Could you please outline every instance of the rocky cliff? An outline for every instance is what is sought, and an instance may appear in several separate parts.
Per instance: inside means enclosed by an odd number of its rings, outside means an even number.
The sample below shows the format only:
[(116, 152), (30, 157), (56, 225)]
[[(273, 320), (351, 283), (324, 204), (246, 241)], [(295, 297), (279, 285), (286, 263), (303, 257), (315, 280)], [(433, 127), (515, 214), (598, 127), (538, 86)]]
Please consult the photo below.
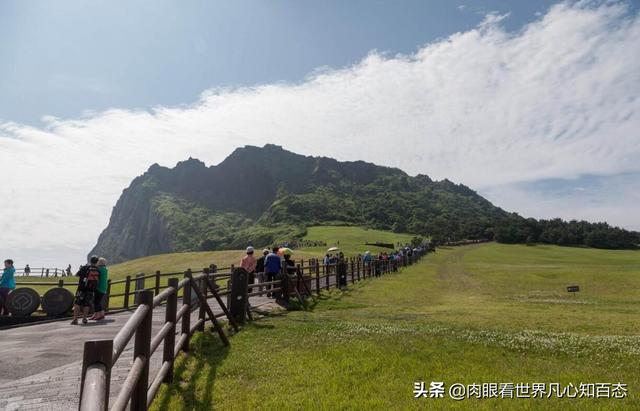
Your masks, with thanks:
[(242, 247), (250, 243), (261, 246), (303, 235), (306, 226), (321, 224), (353, 224), (424, 235), (445, 235), (463, 238), (480, 238), (491, 236), (491, 229), (497, 219), (503, 218), (507, 214), (467, 187), (447, 181), (434, 181), (423, 175), (412, 177), (398, 169), (383, 167), (361, 161), (342, 162), (329, 158), (298, 155), (275, 145), (261, 147), (249, 146), (237, 149), (219, 165), (208, 167), (200, 161), (191, 159), (179, 163), (171, 169), (154, 164), (141, 176), (136, 178), (122, 194), (114, 208), (109, 222), (91, 253), (104, 256), (115, 262), (153, 254), (178, 251), (220, 249)]

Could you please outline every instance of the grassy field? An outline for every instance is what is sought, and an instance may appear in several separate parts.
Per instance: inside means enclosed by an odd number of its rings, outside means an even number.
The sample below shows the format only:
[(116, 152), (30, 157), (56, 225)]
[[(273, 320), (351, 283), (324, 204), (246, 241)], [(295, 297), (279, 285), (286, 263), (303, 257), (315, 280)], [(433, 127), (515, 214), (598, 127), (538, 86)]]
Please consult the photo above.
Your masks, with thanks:
[[(140, 258), (109, 266), (109, 278), (113, 280), (123, 279), (129, 274), (132, 278), (139, 273), (152, 274), (159, 270), (163, 273), (181, 273), (190, 268), (195, 271), (201, 270), (213, 263), (220, 268), (226, 268), (233, 264), (238, 265), (241, 259), (245, 254), (245, 250), (227, 250), (223, 251), (172, 253)], [(293, 259), (297, 260), (323, 256), (327, 248), (337, 244), (346, 255), (355, 255), (369, 249), (373, 254), (387, 249), (365, 245), (365, 241), (389, 243), (409, 242), (413, 236), (406, 234), (398, 234), (376, 230), (372, 230), (356, 227), (341, 227), (327, 226), (325, 227), (312, 227), (308, 229), (308, 234), (304, 239), (315, 240), (321, 240), (327, 242), (327, 247), (302, 248), (294, 251)], [(50, 282), (57, 283), (58, 279), (63, 279), (65, 283), (65, 288), (75, 292), (77, 281), (76, 277), (62, 277), (45, 279), (33, 277), (18, 277), (17, 281), (24, 287), (31, 282)], [(117, 284), (112, 287), (112, 294), (124, 293), (124, 284)], [(41, 295), (54, 286), (50, 285), (42, 286), (29, 286), (36, 289)], [(111, 302), (111, 306), (121, 306), (123, 297), (115, 297)], [(154, 284), (153, 279), (149, 279), (145, 286), (150, 288)], [(257, 249), (258, 257), (261, 250)], [(166, 284), (166, 277), (162, 281)]]
[[(227, 250), (223, 251), (193, 252), (163, 254), (144, 257), (109, 266), (110, 278), (115, 280), (124, 278), (128, 275), (134, 276), (138, 273), (152, 274), (157, 270), (163, 272), (183, 272), (188, 268), (199, 270), (214, 263), (219, 267), (228, 267), (232, 264), (239, 264), (240, 259), (245, 255), (245, 250)], [(369, 250), (373, 253), (390, 250), (385, 248), (364, 245), (366, 241), (388, 243), (409, 242), (413, 236), (408, 234), (399, 234), (377, 230), (371, 230), (358, 227), (325, 226), (321, 227), (309, 227), (307, 236), (303, 239), (325, 241), (328, 247), (307, 247), (294, 250), (294, 259), (305, 259), (324, 256), (327, 248), (337, 245), (347, 255), (354, 255)], [(64, 277), (44, 279), (34, 277), (26, 278), (18, 277), (18, 281), (55, 281)], [(261, 250), (257, 249), (256, 254), (260, 255)]]
[[(640, 252), (535, 246), (486, 244), (439, 250), (415, 266), (395, 274), (353, 285), (347, 291), (324, 294), (311, 312), (276, 313), (260, 319), (232, 338), (230, 350), (222, 347), (210, 333), (197, 334), (192, 355), (179, 357), (176, 382), (170, 387), (163, 387), (154, 405), (155, 410), (218, 409), (514, 409), (640, 409), (640, 337), (637, 330), (640, 323)], [(448, 398), (413, 398), (413, 383), (417, 381), (453, 383), (561, 383), (628, 383), (627, 399), (468, 399), (456, 402)], [(566, 293), (566, 286), (575, 284), (582, 288), (576, 296)]]

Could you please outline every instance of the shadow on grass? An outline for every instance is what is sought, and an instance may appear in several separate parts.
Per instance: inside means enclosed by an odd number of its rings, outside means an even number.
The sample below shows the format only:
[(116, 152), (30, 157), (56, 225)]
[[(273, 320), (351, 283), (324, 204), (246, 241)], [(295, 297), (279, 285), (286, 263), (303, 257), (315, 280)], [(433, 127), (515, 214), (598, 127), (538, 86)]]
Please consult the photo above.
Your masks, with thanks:
[(153, 409), (166, 410), (171, 409), (171, 400), (179, 399), (184, 409), (195, 410), (209, 410), (214, 409), (212, 402), (213, 397), (215, 380), (218, 368), (229, 354), (229, 347), (224, 346), (213, 329), (209, 329), (204, 333), (196, 333), (190, 344), (190, 354), (180, 354), (174, 370), (174, 380), (168, 389), (162, 390), (153, 402)]

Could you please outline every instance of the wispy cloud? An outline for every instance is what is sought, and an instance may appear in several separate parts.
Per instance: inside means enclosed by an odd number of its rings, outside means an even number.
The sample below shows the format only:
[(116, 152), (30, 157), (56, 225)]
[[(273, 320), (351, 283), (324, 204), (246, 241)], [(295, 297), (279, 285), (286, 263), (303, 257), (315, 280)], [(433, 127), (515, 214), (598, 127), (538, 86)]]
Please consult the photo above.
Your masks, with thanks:
[[(301, 153), (331, 156), (340, 159), (362, 159), (461, 182), (484, 191), (545, 179), (640, 172), (640, 21), (637, 14), (629, 12), (623, 3), (570, 2), (557, 5), (518, 32), (508, 33), (499, 25), (504, 16), (491, 14), (475, 29), (426, 45), (413, 55), (390, 57), (374, 52), (353, 67), (317, 70), (302, 84), (274, 84), (243, 88), (207, 90), (195, 104), (179, 107), (157, 107), (150, 110), (109, 110), (69, 121), (47, 117), (44, 129), (8, 122), (0, 124), (0, 165), (5, 196), (0, 205), (0, 249), (69, 247), (85, 251), (94, 243), (123, 187), (155, 161), (168, 166), (191, 155), (216, 164), (237, 146), (272, 142)], [(582, 212), (578, 203), (575, 217), (592, 216)]]

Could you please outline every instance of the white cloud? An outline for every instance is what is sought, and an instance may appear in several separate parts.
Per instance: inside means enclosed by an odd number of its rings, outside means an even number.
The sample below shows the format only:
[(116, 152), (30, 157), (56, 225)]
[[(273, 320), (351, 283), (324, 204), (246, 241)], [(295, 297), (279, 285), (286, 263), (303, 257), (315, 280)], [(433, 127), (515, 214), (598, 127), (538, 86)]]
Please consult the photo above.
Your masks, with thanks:
[(477, 28), (425, 46), (414, 55), (388, 57), (374, 52), (355, 66), (337, 70), (319, 69), (301, 84), (274, 84), (248, 88), (208, 90), (193, 105), (178, 107), (157, 107), (149, 111), (114, 109), (70, 121), (46, 117), (47, 126), (41, 129), (14, 123), (0, 123), (0, 177), (5, 196), (0, 203), (0, 250), (70, 247), (81, 255), (93, 245), (122, 189), (154, 162), (169, 166), (190, 156), (217, 164), (237, 146), (272, 142), (301, 153), (334, 157), (343, 160), (361, 159), (461, 182), (482, 190), (549, 178), (572, 178), (585, 174), (608, 175), (640, 171), (640, 20), (622, 4), (582, 2), (559, 4), (517, 33), (506, 33), (499, 25), (504, 16), (490, 14)]

